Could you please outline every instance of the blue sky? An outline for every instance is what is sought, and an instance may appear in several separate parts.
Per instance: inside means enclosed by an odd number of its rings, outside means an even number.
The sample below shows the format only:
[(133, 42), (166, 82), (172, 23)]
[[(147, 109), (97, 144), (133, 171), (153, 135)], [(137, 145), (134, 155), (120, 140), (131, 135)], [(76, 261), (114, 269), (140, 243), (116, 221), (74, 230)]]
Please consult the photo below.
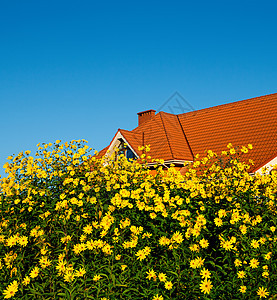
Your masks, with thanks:
[(37, 142), (52, 142), (58, 139), (65, 141), (82, 138), (86, 139), (91, 147), (100, 150), (108, 144), (119, 128), (130, 130), (137, 126), (137, 112), (149, 109), (157, 109), (177, 90), (195, 109), (199, 109), (277, 92), (277, 23), (276, 14), (277, 4), (273, 1), (90, 1), (55, 0), (41, 1), (15, 1), (1, 0), (0, 5), (0, 126), (0, 175), (4, 175), (2, 167), (8, 155), (25, 150), (35, 151)]

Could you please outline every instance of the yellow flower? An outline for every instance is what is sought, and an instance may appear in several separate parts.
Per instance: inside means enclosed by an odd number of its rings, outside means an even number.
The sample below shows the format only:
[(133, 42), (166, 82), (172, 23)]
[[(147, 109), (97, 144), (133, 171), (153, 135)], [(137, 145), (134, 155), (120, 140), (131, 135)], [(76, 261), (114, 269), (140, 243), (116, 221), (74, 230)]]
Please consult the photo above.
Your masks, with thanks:
[(251, 241), (251, 247), (256, 248), (260, 247), (259, 246), (259, 241), (258, 241), (254, 239)]
[(162, 247), (164, 245), (168, 245), (170, 243), (170, 239), (169, 239), (164, 236), (163, 236), (159, 239), (159, 243)]
[(121, 259), (121, 255), (116, 255), (115, 258), (115, 260), (120, 260)]
[(166, 280), (166, 274), (162, 273), (159, 273), (158, 277), (161, 282), (165, 282)]
[(71, 282), (73, 281), (75, 277), (75, 272), (74, 274), (71, 268), (69, 269), (67, 269), (64, 275), (64, 281), (67, 282)]
[(155, 280), (157, 276), (156, 275), (155, 271), (152, 269), (146, 272), (147, 273), (147, 277), (146, 278), (150, 280), (153, 278)]
[(85, 235), (81, 235), (80, 237), (80, 241), (83, 242), (87, 239), (87, 235), (83, 234)]
[(238, 267), (242, 265), (242, 264), (241, 260), (237, 259), (234, 261), (235, 266)]
[(160, 297), (157, 293), (153, 298), (152, 300), (163, 300), (164, 299), (162, 295)]
[(254, 258), (250, 260), (250, 267), (253, 268), (257, 268), (259, 264), (259, 261), (256, 259)]
[(90, 225), (88, 225), (84, 227), (83, 230), (85, 234), (91, 234), (93, 230), (93, 227)]
[(203, 264), (205, 259), (200, 258), (202, 257), (198, 257), (195, 259), (190, 261), (190, 267), (196, 269), (194, 268), (198, 268), (202, 267)]
[(171, 281), (166, 281), (165, 284), (165, 289), (169, 290), (172, 289), (173, 285)]
[(151, 248), (148, 246), (146, 246), (143, 250), (145, 254), (145, 255), (149, 255), (151, 252)]
[(264, 255), (265, 259), (268, 260), (271, 258), (272, 252), (268, 252), (268, 253)]
[(210, 280), (205, 279), (205, 280), (201, 282), (200, 287), (201, 292), (203, 292), (205, 294), (209, 294), (211, 289), (214, 286), (212, 285)]
[(24, 282), (22, 282), (24, 286), (25, 284), (25, 286), (29, 284), (30, 282), (30, 277), (28, 276), (26, 276), (23, 281)]
[(210, 271), (204, 268), (203, 268), (200, 273), (201, 277), (204, 279), (210, 278), (211, 274)]
[(75, 272), (76, 277), (82, 277), (85, 273), (86, 275), (86, 270), (84, 268), (80, 268), (79, 270)]
[(15, 236), (12, 236), (6, 240), (7, 244), (7, 246), (11, 247), (15, 245), (16, 245), (16, 243), (18, 240), (19, 239), (18, 236), (14, 235)]
[(59, 262), (63, 260), (65, 256), (65, 253), (60, 253), (62, 254), (59, 254), (58, 258)]
[(247, 290), (246, 286), (240, 286), (239, 292), (240, 291), (242, 293), (246, 293), (246, 288)]
[(155, 212), (151, 212), (149, 215), (151, 219), (155, 219), (157, 216)]
[(121, 265), (122, 272), (123, 271), (127, 268), (127, 265)]
[(37, 277), (39, 273), (39, 269), (40, 268), (37, 267), (33, 268), (33, 269), (30, 273), (30, 277), (33, 278)]
[(99, 275), (95, 275), (93, 278), (94, 281), (99, 281), (102, 277)]
[(222, 241), (221, 244), (223, 248), (227, 251), (229, 251), (235, 247), (233, 246), (232, 242), (227, 240), (228, 241)]
[(266, 238), (265, 237), (261, 237), (259, 240), (260, 243), (263, 244), (266, 242)]
[(182, 233), (181, 233), (178, 231), (177, 231), (173, 234), (172, 239), (172, 241), (176, 241), (175, 242), (180, 244), (181, 243), (183, 242), (183, 238)]
[(138, 259), (141, 261), (145, 259), (146, 258), (146, 254), (145, 254), (144, 250), (138, 250), (138, 251), (135, 255), (137, 256), (137, 260)]
[(149, 238), (153, 235), (151, 233), (147, 232), (143, 234), (142, 239), (147, 238)]
[(42, 256), (39, 261), (40, 264), (43, 269), (51, 265), (51, 261), (49, 260), (48, 260), (47, 256)]
[(246, 225), (242, 225), (238, 228), (241, 230), (242, 234), (246, 234), (247, 230), (247, 229)]
[(246, 275), (244, 271), (239, 271), (238, 273), (237, 271), (238, 278), (244, 278)]
[(259, 224), (260, 223), (262, 222), (262, 217), (259, 215), (257, 215), (256, 220)]
[(5, 297), (3, 298), (7, 299), (13, 297), (18, 290), (18, 284), (16, 280), (15, 280), (3, 291), (3, 295), (5, 295)]
[(267, 278), (269, 276), (269, 272), (268, 271), (264, 271), (262, 274), (263, 277)]
[(241, 149), (241, 152), (246, 153), (248, 152), (248, 150), (244, 145)]
[(214, 221), (216, 226), (220, 227), (220, 225), (221, 227), (223, 223), (221, 218), (215, 218)]
[(209, 242), (205, 239), (204, 238), (199, 241), (201, 242), (199, 242), (201, 247), (203, 248), (207, 248), (209, 246)]
[(232, 155), (236, 153), (235, 149), (233, 148), (231, 149), (230, 150), (230, 154), (232, 154)]
[(195, 244), (193, 244), (189, 246), (190, 250), (194, 252), (199, 252), (199, 245)]
[(23, 236), (19, 238), (18, 241), (19, 244), (24, 247), (28, 244), (28, 238), (25, 236)]
[(269, 294), (270, 293), (266, 291), (267, 289), (263, 287), (259, 287), (258, 292), (257, 290), (257, 295), (261, 298), (267, 298), (267, 297)]
[(64, 243), (69, 242), (67, 241), (71, 241), (71, 237), (72, 236), (68, 235), (66, 236), (62, 238), (61, 237), (61, 242)]

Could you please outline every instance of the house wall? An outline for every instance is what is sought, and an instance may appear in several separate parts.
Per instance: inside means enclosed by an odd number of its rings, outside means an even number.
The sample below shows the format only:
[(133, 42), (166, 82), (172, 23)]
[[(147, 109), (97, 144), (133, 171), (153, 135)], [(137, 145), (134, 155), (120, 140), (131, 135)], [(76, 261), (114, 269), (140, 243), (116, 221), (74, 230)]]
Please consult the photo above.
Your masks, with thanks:
[(274, 165), (276, 169), (277, 167), (277, 157), (276, 157), (273, 159), (264, 166), (258, 170), (257, 169), (256, 173), (263, 174), (265, 174), (262, 171), (262, 170), (265, 166), (267, 169), (267, 173), (266, 171), (267, 175), (274, 167)]

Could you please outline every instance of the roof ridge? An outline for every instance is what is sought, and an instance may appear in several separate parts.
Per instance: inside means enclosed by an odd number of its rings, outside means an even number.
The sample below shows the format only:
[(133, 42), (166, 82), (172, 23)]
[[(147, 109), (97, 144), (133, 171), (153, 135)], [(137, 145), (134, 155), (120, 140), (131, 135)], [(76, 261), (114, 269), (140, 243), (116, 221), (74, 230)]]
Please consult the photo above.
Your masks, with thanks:
[(254, 97), (246, 99), (234, 101), (229, 103), (221, 104), (215, 106), (204, 108), (197, 110), (184, 113), (178, 114), (176, 115), (181, 116), (179, 115), (183, 116), (189, 114), (195, 114), (199, 112), (214, 110), (220, 108), (224, 106), (231, 106), (229, 107), (242, 103), (242, 102), (244, 103), (250, 100), (256, 100), (261, 99), (266, 97), (266, 98), (270, 97), (275, 96), (277, 95), (277, 93), (271, 93), (273, 94), (264, 95), (256, 97)]
[(160, 111), (156, 114), (158, 115), (159, 114), (166, 114), (175, 116), (175, 114), (170, 113), (162, 111)]
[(190, 145), (187, 137), (185, 133), (184, 129), (181, 124), (179, 117), (179, 115), (176, 115), (176, 116), (178, 120), (178, 122), (184, 135), (186, 141), (192, 156), (193, 159), (194, 157), (194, 155)]
[(160, 116), (163, 126), (167, 140), (171, 154), (173, 159), (174, 159), (174, 157), (172, 149), (170, 144), (169, 137), (168, 137), (164, 122), (163, 117), (162, 119), (162, 114), (160, 114)]

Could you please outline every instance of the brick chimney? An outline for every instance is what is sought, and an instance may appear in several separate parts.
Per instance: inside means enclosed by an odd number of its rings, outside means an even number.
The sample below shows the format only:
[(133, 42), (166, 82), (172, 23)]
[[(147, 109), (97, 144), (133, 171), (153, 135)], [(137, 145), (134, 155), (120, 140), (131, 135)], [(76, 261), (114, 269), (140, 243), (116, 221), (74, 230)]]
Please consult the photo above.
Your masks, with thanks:
[(154, 115), (155, 117), (155, 113), (156, 111), (152, 109), (151, 110), (147, 110), (142, 112), (137, 113), (138, 115), (138, 124), (139, 126), (145, 122), (150, 120)]

